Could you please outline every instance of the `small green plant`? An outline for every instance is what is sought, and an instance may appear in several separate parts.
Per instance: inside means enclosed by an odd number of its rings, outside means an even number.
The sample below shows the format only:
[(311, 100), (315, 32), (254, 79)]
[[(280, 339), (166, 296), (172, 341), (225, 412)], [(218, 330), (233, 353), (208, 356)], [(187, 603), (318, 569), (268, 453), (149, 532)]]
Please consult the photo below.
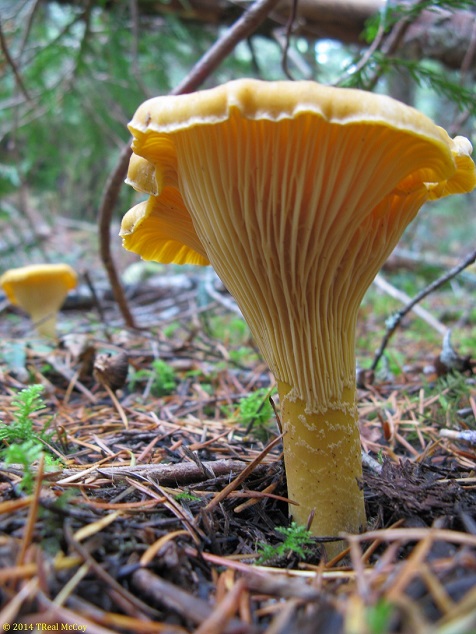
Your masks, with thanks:
[(221, 341), (224, 341), (228, 347), (240, 346), (249, 343), (250, 337), (249, 327), (243, 319), (239, 317), (232, 317), (226, 318), (221, 315), (219, 316), (212, 316), (209, 321), (210, 321), (211, 336)]
[(462, 374), (458, 373), (450, 373), (438, 379), (435, 387), (435, 391), (438, 395), (438, 402), (445, 417), (444, 425), (454, 424), (457, 420), (456, 412), (459, 408), (463, 407), (467, 400), (470, 393), (469, 386), (467, 382), (467, 378)]
[(173, 323), (167, 325), (163, 327), (162, 334), (167, 338), (169, 338), (173, 336), (180, 328), (181, 327), (179, 322), (171, 322)]
[(235, 364), (240, 367), (243, 367), (249, 364), (255, 360), (259, 358), (255, 350), (248, 346), (241, 346), (237, 348), (229, 350), (229, 359)]
[(394, 611), (394, 606), (385, 600), (380, 600), (375, 605), (367, 607), (366, 614), (366, 619), (370, 634), (387, 634), (390, 630), (391, 622)]
[(0, 441), (13, 442), (40, 439), (48, 442), (53, 434), (47, 432), (52, 420), (49, 420), (45, 423), (39, 433), (35, 433), (33, 414), (44, 409), (46, 405), (41, 395), (44, 389), (41, 384), (34, 384), (20, 391), (12, 400), (12, 405), (15, 409), (14, 414), (14, 418), (11, 424), (7, 425), (3, 423), (0, 424)]
[(209, 335), (211, 339), (215, 339), (221, 342), (227, 350), (228, 354), (228, 358), (223, 368), (227, 367), (231, 363), (239, 367), (246, 367), (256, 361), (259, 357), (256, 350), (253, 346), (250, 330), (243, 318), (230, 316), (226, 317), (213, 315), (207, 319)]
[(38, 461), (43, 454), (43, 446), (37, 441), (30, 439), (24, 441), (20, 444), (13, 444), (8, 446), (2, 453), (6, 464), (18, 464), (23, 466), (23, 475), (20, 486), (24, 491), (31, 492), (34, 484), (34, 473), (32, 469), (32, 464)]
[(239, 402), (240, 419), (245, 425), (254, 424), (261, 426), (265, 425), (273, 415), (273, 410), (269, 400), (270, 390), (266, 388), (261, 388), (243, 398)]
[(266, 544), (262, 544), (257, 563), (261, 564), (269, 562), (271, 560), (281, 559), (287, 557), (289, 553), (293, 553), (304, 559), (309, 552), (309, 547), (313, 545), (313, 537), (310, 531), (304, 527), (293, 522), (289, 527), (277, 527), (275, 530), (283, 536), (283, 541), (277, 545)]
[(58, 464), (57, 460), (44, 451), (46, 444), (50, 442), (54, 433), (48, 431), (51, 424), (51, 418), (44, 422), (42, 428), (37, 432), (34, 427), (34, 421), (33, 414), (45, 409), (46, 405), (41, 395), (44, 388), (39, 383), (23, 389), (13, 398), (12, 403), (14, 408), (13, 421), (8, 425), (0, 422), (0, 442), (7, 447), (0, 450), (0, 457), (4, 459), (7, 464), (21, 464), (25, 470), (20, 486), (28, 492), (33, 488), (34, 477), (32, 466), (44, 454), (46, 466), (52, 466)]
[(380, 368), (380, 372), (386, 377), (389, 373), (395, 377), (402, 376), (403, 368), (407, 360), (406, 355), (402, 352), (394, 348), (386, 351), (382, 359), (382, 368)]
[(179, 501), (188, 502), (198, 502), (202, 499), (201, 498), (187, 491), (181, 491), (175, 494), (175, 500)]
[(164, 396), (172, 393), (176, 386), (176, 376), (175, 371), (171, 366), (161, 359), (154, 359), (151, 364), (151, 368), (138, 370), (132, 374), (130, 381), (130, 389), (133, 390), (138, 383), (150, 382), (150, 393), (154, 396)]
[(261, 388), (239, 400), (238, 407), (237, 417), (240, 423), (244, 425), (247, 430), (253, 429), (257, 437), (261, 440), (266, 440), (268, 436), (267, 424), (272, 418), (274, 413), (269, 398), (271, 394), (270, 390), (266, 388)]

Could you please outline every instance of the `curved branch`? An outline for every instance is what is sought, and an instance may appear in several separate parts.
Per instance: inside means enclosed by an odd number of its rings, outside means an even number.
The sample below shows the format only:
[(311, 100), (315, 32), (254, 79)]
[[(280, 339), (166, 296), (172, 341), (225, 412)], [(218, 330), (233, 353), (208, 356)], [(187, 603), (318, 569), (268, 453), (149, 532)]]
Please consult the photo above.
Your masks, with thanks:
[[(188, 75), (171, 93), (176, 95), (195, 91), (205, 80), (233, 50), (238, 43), (248, 37), (261, 23), (276, 4), (278, 0), (257, 0), (236, 22), (205, 54), (197, 63)], [(134, 318), (130, 310), (112, 257), (110, 245), (110, 227), (112, 215), (116, 205), (121, 187), (126, 175), (131, 152), (130, 146), (125, 146), (121, 153), (116, 168), (108, 180), (99, 210), (100, 255), (108, 276), (113, 294), (127, 326), (133, 328), (137, 328)]]
[(1, 21), (0, 23), (0, 49), (3, 53), (6, 61), (10, 67), (13, 73), (18, 87), (21, 92), (24, 96), (27, 101), (31, 101), (31, 98), (28, 92), (24, 83), (21, 75), (13, 59), (10, 54), (4, 34), (2, 28)]
[(375, 370), (391, 338), (399, 326), (403, 318), (420, 302), (426, 297), (447, 282), (452, 279), (476, 261), (476, 250), (474, 250), (460, 263), (435, 280), (423, 289), (409, 302), (400, 310), (391, 317), (386, 332), (370, 366), (370, 370)]

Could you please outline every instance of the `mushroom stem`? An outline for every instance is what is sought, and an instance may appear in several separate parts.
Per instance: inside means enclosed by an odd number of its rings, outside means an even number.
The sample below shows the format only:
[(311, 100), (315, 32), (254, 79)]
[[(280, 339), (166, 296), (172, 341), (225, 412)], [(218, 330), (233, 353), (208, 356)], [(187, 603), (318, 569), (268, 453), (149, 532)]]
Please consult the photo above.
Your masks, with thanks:
[[(336, 537), (343, 531), (354, 533), (362, 532), (366, 522), (361, 482), (362, 476), (361, 456), (355, 392), (355, 388), (345, 387), (342, 392), (339, 403), (334, 402), (316, 413), (304, 401), (293, 394), (293, 388), (286, 383), (278, 382), (278, 391), (280, 396), (285, 465), (287, 477), (288, 496), (291, 500), (299, 502), (299, 506), (291, 506), (292, 515), (299, 524), (306, 525), (311, 515), (314, 515), (310, 529), (315, 536)], [(325, 549), (328, 556), (332, 557), (342, 550), (342, 542), (327, 542)]]
[(33, 282), (28, 283), (21, 287), (16, 287), (16, 302), (30, 317), (36, 329), (37, 333), (41, 336), (52, 339), (56, 339), (57, 319), (57, 313), (61, 307), (68, 290), (67, 284), (59, 281), (56, 286), (46, 284), (39, 286)]
[(51, 314), (47, 316), (42, 315), (37, 317), (32, 315), (32, 320), (37, 332), (39, 335), (49, 339), (55, 339), (57, 335), (57, 314)]

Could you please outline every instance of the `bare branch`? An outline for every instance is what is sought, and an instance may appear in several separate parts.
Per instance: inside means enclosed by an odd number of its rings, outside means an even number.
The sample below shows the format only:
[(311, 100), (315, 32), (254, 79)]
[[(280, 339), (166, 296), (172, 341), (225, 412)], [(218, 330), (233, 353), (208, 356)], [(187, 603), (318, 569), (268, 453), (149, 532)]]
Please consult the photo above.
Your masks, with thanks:
[(176, 95), (191, 92), (199, 87), (205, 80), (221, 63), (234, 49), (238, 43), (251, 35), (265, 19), (269, 13), (278, 2), (278, 0), (257, 0), (236, 22), (233, 26), (229, 28), (203, 56), (194, 67), (187, 77), (170, 93)]
[[(205, 54), (197, 63), (189, 74), (171, 93), (176, 95), (191, 92), (199, 87), (205, 80), (233, 50), (239, 42), (247, 38), (259, 25), (277, 3), (277, 0), (257, 0), (237, 21)], [(110, 281), (112, 292), (128, 327), (137, 328), (134, 318), (130, 310), (112, 257), (110, 245), (110, 227), (112, 215), (115, 208), (121, 187), (127, 173), (127, 169), (131, 153), (130, 146), (125, 146), (121, 153), (115, 170), (111, 175), (107, 183), (99, 211), (100, 247), (101, 257)]]
[(298, 0), (292, 0), (291, 8), (289, 17), (286, 25), (285, 32), (285, 40), (283, 48), (282, 57), (282, 67), (284, 74), (291, 80), (295, 79), (292, 76), (288, 66), (288, 52), (290, 47), (290, 43), (293, 26), (296, 20), (298, 4)]
[(10, 54), (5, 37), (3, 31), (1, 21), (0, 23), (0, 48), (4, 54), (5, 58), (13, 73), (18, 87), (24, 96), (27, 101), (31, 101), (31, 98), (28, 92), (24, 83), (21, 75), (13, 59)]
[(476, 250), (473, 250), (462, 262), (451, 269), (437, 279), (422, 290), (402, 309), (396, 313), (392, 318), (378, 350), (374, 358), (370, 370), (375, 370), (391, 338), (399, 326), (403, 318), (420, 302), (426, 297), (456, 276), (476, 261)]

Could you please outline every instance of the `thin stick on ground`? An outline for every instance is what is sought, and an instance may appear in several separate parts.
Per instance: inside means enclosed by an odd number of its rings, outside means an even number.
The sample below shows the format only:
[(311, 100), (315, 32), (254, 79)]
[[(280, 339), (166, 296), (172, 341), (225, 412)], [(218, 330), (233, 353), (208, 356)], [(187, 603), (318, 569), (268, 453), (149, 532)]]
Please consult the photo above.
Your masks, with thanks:
[(203, 510), (204, 513), (210, 512), (214, 508), (228, 496), (230, 492), (235, 490), (260, 463), (267, 454), (282, 440), (283, 434), (282, 434), (271, 441), (256, 458), (223, 489), (211, 500)]
[(476, 261), (476, 250), (474, 250), (460, 263), (435, 280), (423, 289), (405, 306), (400, 310), (394, 314), (388, 326), (379, 348), (375, 355), (370, 369), (374, 372), (391, 338), (395, 333), (404, 317), (420, 302), (429, 295), (438, 289), (447, 282), (454, 278), (465, 269)]
[[(265, 19), (273, 7), (277, 4), (277, 0), (257, 0), (217, 41), (195, 65), (188, 75), (171, 93), (175, 95), (191, 92), (197, 89), (234, 49), (239, 42), (250, 36)], [(129, 328), (137, 328), (134, 317), (131, 312), (111, 253), (110, 242), (110, 228), (112, 216), (118, 200), (120, 189), (126, 176), (132, 148), (128, 145), (123, 148), (116, 167), (107, 183), (99, 211), (100, 255), (108, 276), (113, 294), (126, 324)]]
[[(406, 305), (413, 301), (411, 297), (399, 289), (395, 287), (379, 274), (375, 279), (374, 283), (378, 288), (391, 297)], [(412, 307), (412, 311), (419, 317), (424, 320), (427, 324), (442, 335), (445, 335), (449, 329), (428, 311), (421, 306), (416, 305)]]
[(39, 500), (41, 492), (41, 488), (43, 475), (44, 457), (41, 455), (39, 462), (32, 503), (29, 508), (28, 517), (25, 527), (23, 538), (17, 561), (17, 565), (21, 565), (25, 563), (25, 559), (27, 551), (33, 540), (34, 533), (38, 510), (39, 508)]

